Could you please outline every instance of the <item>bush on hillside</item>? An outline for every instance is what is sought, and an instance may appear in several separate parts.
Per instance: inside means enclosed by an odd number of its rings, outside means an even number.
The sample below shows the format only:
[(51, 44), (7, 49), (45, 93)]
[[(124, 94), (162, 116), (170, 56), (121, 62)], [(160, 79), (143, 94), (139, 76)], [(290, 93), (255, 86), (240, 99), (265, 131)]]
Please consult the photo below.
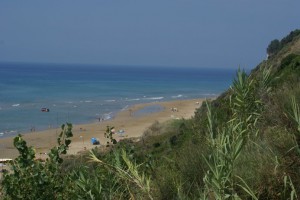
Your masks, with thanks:
[(293, 41), (293, 39), (299, 35), (300, 35), (300, 30), (296, 29), (296, 30), (290, 32), (290, 34), (285, 37), (280, 41), (277, 39), (272, 40), (268, 46), (267, 48), (267, 52), (269, 56), (272, 56), (279, 52), (285, 45)]

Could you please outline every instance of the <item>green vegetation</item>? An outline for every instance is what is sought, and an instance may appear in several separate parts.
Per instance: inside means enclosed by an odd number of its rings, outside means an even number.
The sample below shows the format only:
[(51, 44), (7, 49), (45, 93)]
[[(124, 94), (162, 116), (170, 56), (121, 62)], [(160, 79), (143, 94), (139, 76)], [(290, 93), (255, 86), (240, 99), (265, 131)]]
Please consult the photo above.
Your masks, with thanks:
[(67, 127), (62, 124), (62, 130), (58, 139), (58, 147), (52, 148), (49, 154), (49, 157), (44, 163), (39, 160), (35, 160), (35, 152), (32, 147), (28, 147), (26, 143), (20, 135), (14, 139), (14, 146), (16, 147), (20, 154), (12, 163), (12, 172), (4, 174), (4, 179), (1, 184), (6, 199), (65, 199), (68, 197), (67, 193), (61, 192), (66, 190), (71, 183), (69, 179), (61, 173), (60, 168), (62, 161), (61, 155), (66, 153), (67, 148), (71, 142), (70, 137), (72, 137), (72, 131), (71, 133), (72, 125), (67, 123)]
[(4, 199), (298, 199), (300, 195), (300, 111), (299, 107), (300, 97), (300, 54), (293, 49), (299, 49), (300, 40), (299, 31), (297, 30), (279, 42), (281, 46), (274, 55), (262, 63), (249, 75), (239, 69), (231, 88), (213, 101), (208, 101), (195, 111), (194, 118), (187, 120), (183, 119), (171, 121), (164, 123), (154, 122), (139, 140), (126, 139), (115, 144), (110, 134), (112, 127), (107, 127), (106, 136), (112, 140), (109, 146), (104, 149), (95, 149), (80, 156), (64, 156), (70, 143), (71, 131), (71, 124), (62, 127), (62, 132), (58, 140), (58, 147), (53, 148), (49, 155), (49, 159), (43, 162), (34, 159), (34, 148), (26, 146), (26, 142), (19, 136), (15, 138), (15, 146), (21, 154), (12, 164), (12, 171), (4, 175), (1, 188)]
[(293, 41), (293, 39), (300, 35), (300, 30), (296, 29), (296, 30), (290, 32), (290, 34), (285, 37), (280, 41), (277, 39), (272, 40), (268, 46), (267, 49), (267, 53), (270, 55), (268, 56), (272, 56), (279, 52), (285, 45)]

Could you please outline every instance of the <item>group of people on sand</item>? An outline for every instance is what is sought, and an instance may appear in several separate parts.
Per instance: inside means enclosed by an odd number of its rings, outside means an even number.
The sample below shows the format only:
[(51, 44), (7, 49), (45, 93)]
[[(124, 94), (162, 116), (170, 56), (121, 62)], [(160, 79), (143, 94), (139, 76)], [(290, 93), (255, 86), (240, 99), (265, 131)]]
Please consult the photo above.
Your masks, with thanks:
[(35, 132), (35, 127), (33, 125), (30, 129), (30, 132)]
[(99, 117), (98, 120), (100, 122), (104, 121), (104, 118), (103, 117)]

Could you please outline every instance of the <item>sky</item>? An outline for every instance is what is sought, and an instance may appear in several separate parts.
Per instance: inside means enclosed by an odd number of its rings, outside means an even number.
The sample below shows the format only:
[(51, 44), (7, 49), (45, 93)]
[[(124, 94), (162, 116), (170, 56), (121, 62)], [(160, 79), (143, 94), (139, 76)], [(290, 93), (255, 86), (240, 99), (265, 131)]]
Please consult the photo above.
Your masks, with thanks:
[(105, 65), (189, 67), (222, 68), (253, 68), (266, 57), (266, 49), (271, 40), (280, 39), (285, 36), (291, 31), (300, 27), (300, 0), (294, 0), (158, 0), (30, 0), (1, 0), (0, 5), (0, 62), (53, 63)]

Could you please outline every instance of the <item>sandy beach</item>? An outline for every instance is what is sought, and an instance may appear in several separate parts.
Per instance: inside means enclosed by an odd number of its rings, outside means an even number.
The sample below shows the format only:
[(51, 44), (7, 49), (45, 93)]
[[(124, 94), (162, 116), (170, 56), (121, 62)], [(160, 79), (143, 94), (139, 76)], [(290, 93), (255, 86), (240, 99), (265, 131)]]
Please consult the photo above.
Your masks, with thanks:
[[(196, 108), (200, 106), (204, 99), (191, 99), (189, 100), (180, 100), (164, 102), (157, 102), (135, 105), (117, 114), (112, 120), (97, 122), (89, 124), (73, 124), (73, 137), (68, 154), (76, 154), (81, 151), (95, 147), (90, 141), (92, 137), (96, 138), (100, 141), (100, 145), (104, 145), (108, 140), (103, 136), (107, 126), (114, 126), (116, 131), (120, 130), (124, 130), (124, 134), (115, 134), (115, 139), (120, 140), (124, 138), (138, 137), (142, 135), (147, 128), (156, 121), (163, 122), (173, 119), (188, 118), (192, 117)], [(48, 152), (48, 150), (57, 144), (56, 139), (61, 130), (59, 129), (51, 129), (47, 130), (23, 134), (26, 141), (29, 146), (35, 146), (37, 157), (44, 157), (43, 154)], [(13, 145), (13, 138), (11, 137), (0, 139), (0, 158), (14, 158), (19, 154)], [(151, 106), (159, 106), (164, 108), (157, 112), (140, 115), (135, 115), (136, 112)], [(172, 108), (177, 108), (177, 111), (172, 111)]]

